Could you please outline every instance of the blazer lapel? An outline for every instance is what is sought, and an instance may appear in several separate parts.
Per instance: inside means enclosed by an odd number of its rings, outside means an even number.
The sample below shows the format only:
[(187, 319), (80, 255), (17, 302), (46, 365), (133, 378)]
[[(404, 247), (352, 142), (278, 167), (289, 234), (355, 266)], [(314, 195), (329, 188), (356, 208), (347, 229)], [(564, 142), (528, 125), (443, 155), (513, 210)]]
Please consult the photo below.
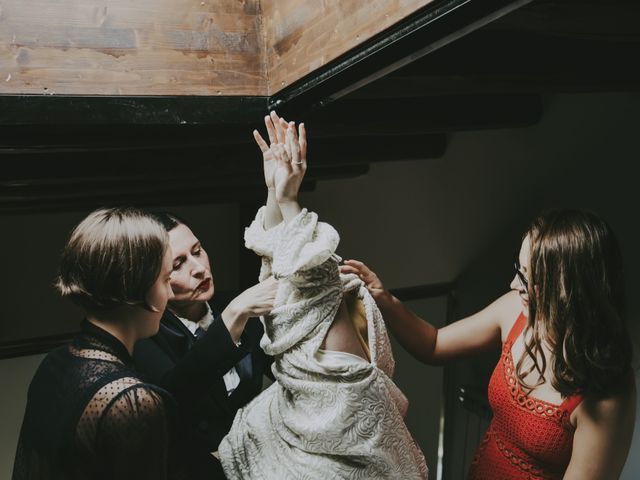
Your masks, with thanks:
[(178, 358), (182, 358), (193, 344), (195, 340), (195, 338), (185, 325), (173, 314), (168, 310), (166, 310), (161, 320), (160, 328), (162, 328), (164, 333), (163, 337), (169, 347), (169, 350)]

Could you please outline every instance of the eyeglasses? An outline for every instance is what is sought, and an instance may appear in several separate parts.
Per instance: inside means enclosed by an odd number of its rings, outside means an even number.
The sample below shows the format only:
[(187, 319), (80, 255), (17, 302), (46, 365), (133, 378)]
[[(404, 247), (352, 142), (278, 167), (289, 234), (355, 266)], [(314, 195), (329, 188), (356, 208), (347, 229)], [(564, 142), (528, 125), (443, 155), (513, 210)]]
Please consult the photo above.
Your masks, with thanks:
[(528, 281), (525, 274), (521, 271), (520, 267), (520, 263), (517, 259), (514, 263), (514, 266), (516, 274), (520, 282), (524, 289), (528, 291)]

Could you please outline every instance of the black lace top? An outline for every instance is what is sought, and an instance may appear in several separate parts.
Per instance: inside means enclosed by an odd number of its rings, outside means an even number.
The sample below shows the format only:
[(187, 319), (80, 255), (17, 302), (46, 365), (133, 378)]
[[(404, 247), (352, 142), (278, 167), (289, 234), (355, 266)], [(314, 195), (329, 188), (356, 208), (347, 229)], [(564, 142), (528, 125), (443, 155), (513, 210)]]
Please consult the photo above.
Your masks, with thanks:
[(172, 437), (171, 400), (164, 391), (138, 379), (130, 355), (122, 343), (103, 330), (85, 321), (80, 334), (68, 345), (57, 349), (48, 354), (39, 367), (29, 387), (27, 405), (17, 449), (12, 480), (41, 480), (58, 479), (73, 480), (96, 479), (164, 479), (181, 477), (170, 442)]

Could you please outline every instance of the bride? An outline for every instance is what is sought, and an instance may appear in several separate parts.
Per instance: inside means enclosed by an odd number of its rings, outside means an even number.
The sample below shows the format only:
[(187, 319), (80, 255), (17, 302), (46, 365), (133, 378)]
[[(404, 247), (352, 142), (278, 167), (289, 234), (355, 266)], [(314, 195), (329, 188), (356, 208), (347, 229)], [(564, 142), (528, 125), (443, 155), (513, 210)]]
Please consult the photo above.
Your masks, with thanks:
[(229, 478), (268, 479), (370, 479), (374, 478), (427, 479), (427, 467), (423, 456), (404, 424), (408, 401), (392, 380), (394, 362), (388, 336), (379, 309), (357, 275), (339, 275), (339, 258), (335, 253), (340, 237), (331, 225), (319, 221), (316, 214), (300, 207), (298, 203), (298, 191), (306, 170), (306, 132), (302, 123), (297, 131), (294, 122), (286, 123), (273, 112), (265, 121), (269, 135), (269, 146), (255, 130), (254, 136), (263, 153), (265, 179), (268, 189), (267, 205), (261, 208), (245, 233), (245, 245), (262, 257), (261, 280), (273, 275), (280, 283), (271, 315), (263, 318), (266, 330), (260, 346), (274, 358), (273, 373), (277, 381), (237, 413), (230, 433), (220, 442), (219, 453), (225, 473)]

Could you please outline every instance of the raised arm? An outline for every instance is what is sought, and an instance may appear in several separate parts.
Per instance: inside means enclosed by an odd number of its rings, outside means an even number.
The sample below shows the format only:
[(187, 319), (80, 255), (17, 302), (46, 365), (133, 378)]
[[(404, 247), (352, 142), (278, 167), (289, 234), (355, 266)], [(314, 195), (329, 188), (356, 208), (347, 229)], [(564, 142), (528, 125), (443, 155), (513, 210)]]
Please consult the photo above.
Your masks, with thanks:
[[(264, 216), (264, 228), (268, 230), (282, 222), (283, 218), (276, 192), (275, 181), (278, 162), (274, 154), (275, 150), (283, 149), (289, 160), (293, 154), (297, 155), (297, 165), (302, 165), (301, 156), (306, 169), (306, 137), (303, 124), (300, 128), (301, 134), (299, 139), (295, 131), (295, 122), (287, 122), (273, 111), (264, 119), (269, 141), (269, 145), (257, 130), (253, 131), (254, 138), (263, 155), (263, 168), (267, 193), (267, 198)], [(293, 129), (293, 135), (288, 133), (290, 124)]]
[(285, 139), (284, 131), (285, 127), (280, 123), (285, 121), (278, 117), (275, 112), (271, 112), (271, 114), (264, 117), (265, 127), (266, 127), (269, 140), (269, 144), (266, 142), (257, 130), (252, 131), (254, 138), (263, 155), (263, 168), (267, 193), (266, 207), (264, 217), (264, 228), (268, 230), (283, 221), (281, 212), (276, 200), (274, 181), (274, 176), (277, 163), (270, 146), (279, 143), (283, 143)]
[(277, 160), (277, 165), (274, 175), (274, 184), (277, 202), (285, 222), (288, 222), (301, 212), (301, 208), (298, 202), (298, 193), (307, 168), (306, 154), (307, 150), (306, 130), (302, 122), (299, 127), (298, 133), (294, 122), (289, 122), (285, 133), (284, 142), (275, 144), (271, 148)]
[(507, 293), (478, 313), (439, 329), (417, 316), (387, 290), (376, 274), (363, 263), (356, 260), (347, 260), (341, 267), (341, 274), (355, 273), (363, 280), (376, 302), (390, 331), (410, 354), (424, 363), (436, 365), (450, 359), (467, 355), (500, 346), (502, 332), (508, 330), (517, 317), (521, 307), (517, 294), (513, 292)]

